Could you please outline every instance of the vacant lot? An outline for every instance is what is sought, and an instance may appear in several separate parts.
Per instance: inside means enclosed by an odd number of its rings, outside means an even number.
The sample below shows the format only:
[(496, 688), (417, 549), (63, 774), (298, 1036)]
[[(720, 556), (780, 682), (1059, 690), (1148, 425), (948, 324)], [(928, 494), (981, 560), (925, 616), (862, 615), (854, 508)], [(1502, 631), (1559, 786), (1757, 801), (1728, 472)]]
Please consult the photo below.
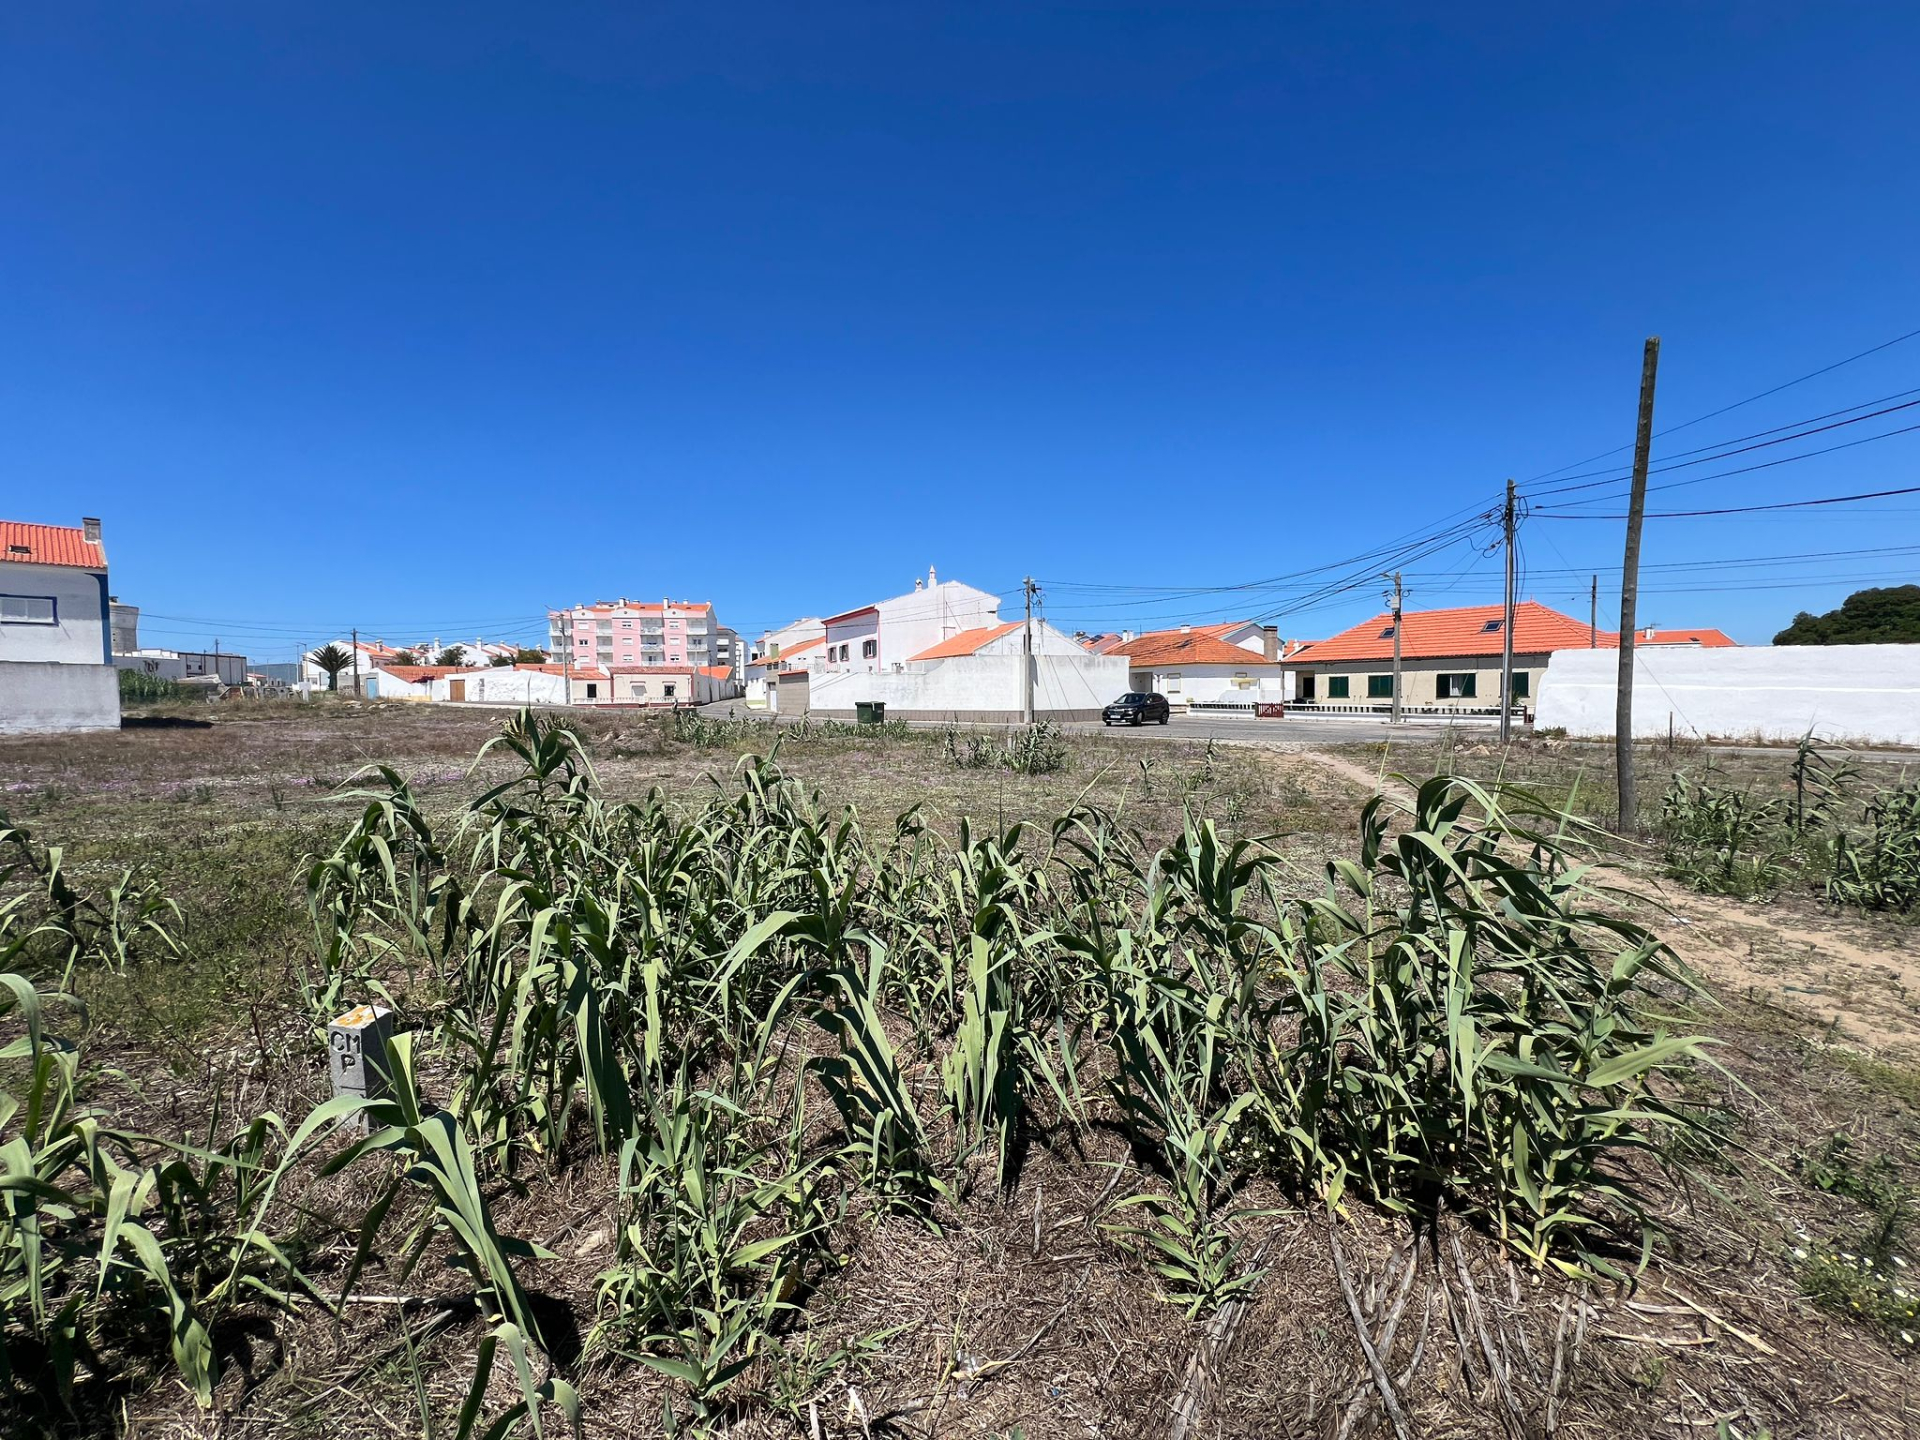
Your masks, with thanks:
[[(77, 964), (15, 926), (14, 968), (47, 995), (38, 1024), (75, 1047), (31, 1066), (22, 1006), (1, 1017), (15, 1099), (60, 1089), (125, 1137), (51, 1154), (56, 1124), (27, 1102), (0, 1129), (17, 1203), (3, 1254), (12, 1433), (464, 1435), (578, 1427), (588, 1435), (1910, 1435), (1920, 1427), (1909, 1272), (1920, 1161), (1920, 983), (1911, 921), (1833, 907), (1791, 866), (1758, 903), (1683, 885), (1660, 838), (1605, 843), (1590, 879), (1524, 869), (1528, 840), (1465, 803), (1403, 847), (1404, 814), (1367, 845), (1360, 811), (1382, 773), (1518, 782), (1570, 813), (1605, 818), (1609, 776), (1548, 745), (1315, 753), (1067, 740), (1004, 757), (942, 734), (788, 730), (768, 767), (769, 731), (618, 716), (580, 719), (581, 755), (547, 734), (477, 756), (507, 716), (421, 707), (322, 703), (152, 717), (115, 735), (0, 741), (0, 810), (33, 837), (0, 897), (42, 916), (47, 845), (75, 890), (107, 897), (127, 870), (179, 906), (143, 933), (129, 889)], [(290, 1136), (329, 1094), (321, 1018), (389, 994), (410, 1037), (402, 1105), (357, 1130)], [(1648, 754), (1644, 809), (1702, 756)], [(1729, 782), (1775, 793), (1788, 756), (1730, 763)], [(136, 1219), (167, 1262), (165, 1284), (113, 1225)], [(1712, 998), (1636, 940), (1639, 924), (1670, 942)], [(1654, 959), (1625, 980), (1615, 952)]]

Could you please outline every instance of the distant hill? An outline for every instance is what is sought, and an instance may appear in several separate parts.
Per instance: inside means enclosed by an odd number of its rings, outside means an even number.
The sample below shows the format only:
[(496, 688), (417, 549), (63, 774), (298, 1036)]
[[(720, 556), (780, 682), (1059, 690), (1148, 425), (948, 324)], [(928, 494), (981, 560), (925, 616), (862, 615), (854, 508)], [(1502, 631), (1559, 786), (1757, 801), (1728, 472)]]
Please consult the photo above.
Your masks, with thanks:
[(1839, 608), (1818, 616), (1802, 611), (1791, 624), (1774, 637), (1774, 645), (1820, 645), (1885, 643), (1920, 643), (1920, 584), (1862, 590), (1849, 596)]

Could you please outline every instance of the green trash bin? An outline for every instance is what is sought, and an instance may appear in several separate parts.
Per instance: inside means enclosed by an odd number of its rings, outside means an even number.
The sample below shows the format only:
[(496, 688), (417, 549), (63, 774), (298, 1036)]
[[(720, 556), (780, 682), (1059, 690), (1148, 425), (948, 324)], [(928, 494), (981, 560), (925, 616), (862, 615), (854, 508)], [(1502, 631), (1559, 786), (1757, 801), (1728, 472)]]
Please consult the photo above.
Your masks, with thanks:
[(863, 726), (874, 726), (884, 722), (885, 714), (885, 702), (856, 702), (856, 724)]

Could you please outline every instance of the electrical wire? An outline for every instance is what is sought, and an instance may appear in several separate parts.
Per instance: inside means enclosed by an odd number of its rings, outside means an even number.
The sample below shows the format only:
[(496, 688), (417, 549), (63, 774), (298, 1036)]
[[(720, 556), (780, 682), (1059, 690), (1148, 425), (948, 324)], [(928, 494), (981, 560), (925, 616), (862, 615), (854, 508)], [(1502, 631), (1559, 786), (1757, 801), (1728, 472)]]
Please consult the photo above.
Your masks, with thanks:
[[(1920, 494), (1920, 485), (1880, 491), (1750, 506), (1666, 512), (1645, 512), (1643, 519), (1691, 518), (1788, 510), (1831, 505), (1910, 494)], [(1623, 520), (1629, 518), (1625, 514), (1545, 513), (1542, 518), (1556, 520)]]
[[(1691, 427), (1769, 397), (1920, 336), (1920, 329), (1915, 329), (1810, 372), (1714, 410), (1656, 432), (1653, 438), (1659, 438)], [(1528, 484), (1561, 475), (1565, 472), (1631, 449), (1631, 444), (1617, 446), (1581, 460), (1557, 467), (1534, 476), (1524, 483)]]

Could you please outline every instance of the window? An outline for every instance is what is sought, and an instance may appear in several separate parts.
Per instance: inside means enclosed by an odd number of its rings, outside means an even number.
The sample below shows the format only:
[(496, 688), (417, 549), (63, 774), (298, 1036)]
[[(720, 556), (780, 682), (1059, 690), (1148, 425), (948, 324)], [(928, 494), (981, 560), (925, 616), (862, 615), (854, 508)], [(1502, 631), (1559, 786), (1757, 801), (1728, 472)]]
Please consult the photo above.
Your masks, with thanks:
[(1530, 672), (1516, 669), (1511, 675), (1511, 697), (1516, 698), (1525, 698), (1529, 696)]
[(621, 620), (621, 629), (633, 629), (633, 622), (630, 620)]
[(38, 624), (51, 625), (57, 623), (57, 607), (54, 597), (7, 595), (0, 595), (0, 622), (19, 624)]
[(676, 698), (677, 688), (675, 683), (669, 682), (663, 684), (663, 698), (671, 699)]
[(1500, 619), (1494, 619), (1486, 622), (1483, 626), (1482, 633), (1498, 633), (1501, 629), (1504, 622)]
[(1297, 698), (1302, 701), (1312, 702), (1316, 697), (1316, 677), (1313, 672), (1305, 672), (1298, 675), (1297, 690)]
[(1381, 631), (1378, 638), (1383, 639), (1391, 639), (1395, 633), (1395, 627), (1390, 625)]
[(1454, 674), (1442, 673), (1437, 676), (1437, 687), (1436, 692), (1439, 698), (1475, 698), (1477, 691), (1477, 673), (1460, 673)]
[(592, 700), (597, 698), (597, 684), (589, 681), (586, 685), (586, 699)]
[(1371, 675), (1367, 677), (1369, 698), (1382, 698), (1391, 699), (1393, 695), (1393, 676), (1389, 675)]
[(1180, 672), (1172, 672), (1165, 676), (1165, 691), (1169, 693), (1180, 693), (1182, 688), (1182, 677)]
[(877, 654), (877, 641), (871, 638), (863, 641), (862, 652), (864, 659), (874, 659)]
[(1350, 698), (1350, 677), (1342, 675), (1328, 676), (1327, 694), (1329, 699), (1345, 699)]
[(1254, 683), (1246, 672), (1235, 672), (1232, 678), (1232, 684), (1234, 688), (1242, 689), (1251, 688)]

